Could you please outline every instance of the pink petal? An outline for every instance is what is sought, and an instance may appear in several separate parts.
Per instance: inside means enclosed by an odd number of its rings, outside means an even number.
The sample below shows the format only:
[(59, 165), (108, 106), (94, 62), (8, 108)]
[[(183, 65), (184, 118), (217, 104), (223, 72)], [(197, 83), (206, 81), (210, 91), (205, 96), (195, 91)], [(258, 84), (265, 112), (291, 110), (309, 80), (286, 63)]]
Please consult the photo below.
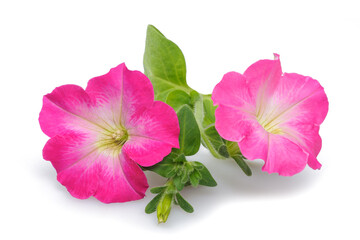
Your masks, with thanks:
[(302, 171), (305, 167), (307, 163), (308, 158), (308, 154), (305, 152), (297, 145), (281, 135), (269, 134), (268, 145), (268, 155), (265, 160), (265, 164), (261, 170), (266, 171), (269, 173), (279, 173), (279, 175), (287, 176), (291, 176)]
[(121, 202), (136, 200), (143, 198), (148, 187), (147, 179), (145, 175), (141, 169), (135, 162), (128, 158), (126, 154), (122, 153), (118, 156), (114, 156), (111, 152), (107, 155), (102, 154), (100, 159), (101, 167), (101, 171), (99, 171), (99, 182), (97, 191), (94, 197), (104, 203)]
[(254, 93), (249, 89), (248, 84), (244, 76), (236, 72), (230, 72), (225, 74), (222, 79), (215, 87), (212, 94), (212, 99), (215, 105), (219, 105), (219, 104), (227, 106), (233, 106), (237, 108), (246, 106), (251, 105), (255, 106), (256, 97), (256, 93)]
[(291, 176), (303, 170), (306, 165), (308, 157), (308, 154), (302, 150), (299, 146), (282, 136), (281, 135), (271, 134), (267, 132), (260, 126), (256, 128), (252, 128), (252, 130), (243, 140), (239, 142), (239, 147), (243, 155), (250, 160), (261, 159), (265, 161), (263, 168), (263, 170), (272, 173), (276, 172), (284, 176)]
[(314, 79), (297, 74), (284, 74), (280, 82), (279, 87), (274, 94), (274, 98), (281, 110), (277, 115), (277, 119), (274, 121), (279, 121), (278, 127), (279, 127), (287, 138), (303, 148), (310, 155), (309, 160), (309, 165), (316, 170), (322, 166), (316, 159), (316, 157), (320, 151), (322, 143), (319, 134), (319, 125), (322, 123), (326, 116), (328, 111), (328, 101), (326, 95), (322, 86)]
[(279, 55), (275, 54), (275, 60), (261, 60), (251, 65), (244, 73), (244, 77), (246, 78), (246, 82), (249, 90), (253, 96), (257, 96), (257, 103), (267, 100), (273, 93), (277, 87), (281, 77), (282, 73), (281, 64), (280, 65)]
[(123, 150), (128, 156), (142, 166), (151, 166), (162, 160), (164, 157), (170, 153), (172, 148), (179, 148), (179, 143), (178, 139), (180, 131), (178, 120), (175, 111), (168, 105), (159, 101), (155, 101), (154, 104), (143, 112), (134, 115), (127, 124), (127, 127), (129, 135), (129, 139), (124, 145)]
[(67, 188), (71, 195), (77, 198), (84, 199), (90, 197), (96, 192), (98, 184), (98, 170), (99, 166), (95, 160), (96, 160), (98, 154), (94, 146), (90, 137), (84, 134), (76, 132), (68, 132), (62, 135), (58, 135), (50, 139), (46, 144), (43, 150), (43, 158), (50, 161), (58, 173), (58, 181)]
[(241, 110), (234, 108), (236, 107), (231, 107), (220, 105), (215, 112), (215, 117), (216, 119), (215, 126), (220, 135), (224, 138), (230, 141), (234, 141), (238, 142), (242, 140), (245, 136), (249, 135), (249, 131), (251, 131), (254, 127), (259, 125), (254, 115)]
[(96, 131), (100, 131), (103, 127), (95, 122), (95, 115), (93, 113), (94, 102), (81, 87), (74, 85), (65, 85), (55, 89), (52, 93), (45, 95), (43, 99), (43, 106), (39, 118), (40, 126), (44, 133), (51, 137), (60, 134), (69, 130)]
[(115, 116), (110, 118), (117, 124), (126, 122), (134, 114), (138, 111), (141, 111), (146, 108), (151, 106), (151, 105), (154, 100), (154, 92), (150, 80), (142, 73), (138, 71), (131, 71), (127, 69), (124, 63), (116, 67), (111, 69), (107, 74), (91, 79), (88, 83), (86, 90), (87, 93), (96, 100), (98, 106), (104, 108)]
[(111, 151), (105, 151), (99, 152), (93, 143), (93, 139), (87, 135), (75, 132), (67, 132), (62, 135), (58, 135), (50, 139), (45, 146), (43, 150), (43, 155), (44, 159), (51, 161), (58, 173), (58, 181), (67, 188), (71, 195), (77, 198), (84, 199), (94, 196), (104, 203), (116, 202), (123, 202), (143, 198), (145, 192), (148, 186), (146, 178), (139, 166), (123, 154), (116, 155)]
[(255, 125), (247, 129), (247, 134), (238, 142), (241, 152), (246, 158), (250, 160), (261, 159), (265, 161), (266, 161), (268, 155), (269, 147), (268, 141), (269, 139), (269, 133), (265, 131), (263, 127), (262, 126), (258, 124), (257, 126)]

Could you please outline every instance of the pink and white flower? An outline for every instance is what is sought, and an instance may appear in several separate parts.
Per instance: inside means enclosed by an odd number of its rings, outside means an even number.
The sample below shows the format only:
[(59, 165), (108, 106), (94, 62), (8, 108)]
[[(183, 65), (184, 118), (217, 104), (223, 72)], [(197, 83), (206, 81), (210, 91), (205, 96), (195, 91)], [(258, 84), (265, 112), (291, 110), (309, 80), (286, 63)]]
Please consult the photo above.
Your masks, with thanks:
[(57, 180), (65, 186), (74, 197), (84, 199), (92, 196), (105, 203), (130, 201), (143, 198), (148, 185), (146, 177), (139, 166), (150, 166), (157, 163), (170, 153), (173, 147), (178, 148), (179, 125), (175, 111), (165, 103), (158, 101), (154, 101), (154, 92), (150, 81), (145, 75), (137, 71), (129, 71), (123, 63), (104, 75), (93, 78), (88, 83), (86, 90), (76, 85), (65, 85), (57, 88), (51, 93), (44, 96), (39, 120), (42, 131), (51, 138), (46, 144), (43, 150), (43, 157), (51, 162), (57, 172)]
[(217, 84), (213, 92), (212, 97), (214, 104), (218, 106), (215, 115), (216, 119), (215, 126), (221, 136), (230, 141), (237, 141), (242, 153), (248, 160), (261, 159), (265, 161), (263, 170), (271, 173), (275, 172), (285, 176), (291, 176), (303, 170), (307, 164), (314, 169), (320, 169), (321, 165), (317, 159), (322, 143), (319, 133), (320, 124), (324, 121), (328, 111), (328, 100), (323, 88), (318, 81), (308, 77), (293, 73), (282, 73), (279, 55), (275, 54), (275, 60), (260, 60), (249, 67), (243, 75), (235, 72), (226, 73), (221, 82)]

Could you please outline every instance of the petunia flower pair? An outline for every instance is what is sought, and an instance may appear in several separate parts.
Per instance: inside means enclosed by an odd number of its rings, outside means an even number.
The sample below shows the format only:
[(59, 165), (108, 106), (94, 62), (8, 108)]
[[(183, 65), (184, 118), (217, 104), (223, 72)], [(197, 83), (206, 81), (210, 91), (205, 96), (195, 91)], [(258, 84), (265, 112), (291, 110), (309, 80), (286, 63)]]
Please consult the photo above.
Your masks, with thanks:
[[(169, 105), (159, 101), (154, 101), (154, 91), (150, 81), (142, 72), (128, 70), (124, 63), (104, 75), (91, 79), (85, 90), (75, 85), (67, 85), (59, 87), (43, 98), (43, 105), (39, 120), (43, 132), (51, 138), (46, 144), (43, 150), (44, 159), (51, 161), (58, 174), (58, 181), (65, 186), (73, 196), (82, 199), (92, 196), (105, 203), (122, 202), (143, 198), (148, 186), (147, 179), (139, 166), (151, 166), (159, 162), (170, 153), (172, 148), (179, 148), (179, 125), (176, 113)], [(321, 139), (319, 135), (319, 127), (328, 112), (328, 102), (324, 90), (316, 80), (297, 74), (282, 73), (279, 56), (275, 54), (275, 60), (261, 60), (250, 66), (243, 75), (235, 72), (227, 73), (213, 91), (212, 98), (217, 108), (215, 114), (215, 128), (224, 139), (237, 142), (242, 153), (248, 160), (261, 159), (265, 161), (263, 170), (271, 173), (275, 172), (285, 176), (290, 176), (302, 171), (307, 164), (314, 169), (319, 169), (321, 165), (316, 158), (321, 148)]]

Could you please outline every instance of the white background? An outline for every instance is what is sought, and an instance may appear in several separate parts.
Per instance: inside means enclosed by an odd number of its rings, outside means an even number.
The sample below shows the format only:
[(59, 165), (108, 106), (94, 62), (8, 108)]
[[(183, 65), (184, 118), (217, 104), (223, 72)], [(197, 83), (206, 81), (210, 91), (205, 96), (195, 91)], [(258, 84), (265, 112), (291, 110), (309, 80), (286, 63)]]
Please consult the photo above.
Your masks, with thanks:
[[(0, 213), (0, 239), (182, 239), (189, 238), (288, 239), (359, 239), (360, 139), (360, 83), (359, 71), (360, 67), (360, 8), (355, 1), (248, 1), (127, 1), (14, 1), (0, 2), (0, 98), (1, 110), (0, 127), (1, 147), (0, 182), (1, 186)], [(201, 187), (184, 191), (184, 197), (195, 207), (195, 213), (189, 214), (174, 207), (167, 223), (158, 226), (155, 215), (144, 214), (144, 207), (153, 196), (149, 192), (143, 200), (120, 204), (103, 204), (95, 199), (79, 200), (72, 197), (56, 179), (56, 174), (50, 163), (42, 159), (42, 149), (48, 138), (39, 129), (38, 115), (42, 105), (42, 96), (58, 86), (71, 83), (85, 87), (89, 78), (107, 73), (109, 69), (123, 62), (132, 70), (143, 70), (142, 62), (147, 24), (153, 24), (169, 38), (179, 45), (186, 57), (189, 85), (200, 92), (209, 93), (227, 71), (243, 72), (249, 65), (260, 59), (271, 58), (274, 52), (280, 54), (284, 72), (294, 72), (311, 76), (319, 81), (324, 87), (330, 102), (329, 113), (320, 130), (324, 145), (318, 157), (323, 166), (319, 172), (308, 168), (293, 177), (281, 177), (275, 174), (270, 175), (261, 171), (262, 161), (251, 162), (253, 177), (246, 177), (232, 160), (216, 160), (204, 148), (193, 158), (206, 164), (219, 184), (216, 188)], [(162, 184), (163, 178), (148, 173), (150, 186)]]

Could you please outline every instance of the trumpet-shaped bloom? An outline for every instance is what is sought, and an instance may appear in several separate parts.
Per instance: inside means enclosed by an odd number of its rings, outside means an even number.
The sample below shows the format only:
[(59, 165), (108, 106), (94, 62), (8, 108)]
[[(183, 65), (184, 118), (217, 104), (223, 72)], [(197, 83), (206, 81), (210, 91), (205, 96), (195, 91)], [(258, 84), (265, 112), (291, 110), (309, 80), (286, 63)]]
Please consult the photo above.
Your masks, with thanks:
[(104, 75), (93, 78), (88, 83), (86, 90), (76, 85), (65, 85), (57, 88), (51, 93), (44, 96), (39, 120), (42, 131), (51, 138), (46, 144), (43, 150), (43, 157), (51, 162), (57, 172), (57, 179), (75, 197), (83, 199), (93, 196), (104, 203), (123, 202), (143, 198), (148, 185), (146, 177), (139, 166), (150, 166), (157, 163), (170, 153), (173, 147), (178, 148), (179, 125), (175, 111), (165, 103), (154, 100), (154, 94), (152, 86), (148, 78), (139, 71), (129, 71), (123, 63)]
[(235, 72), (226, 73), (220, 83), (216, 85), (212, 97), (214, 104), (218, 106), (215, 113), (216, 120), (215, 126), (221, 136), (230, 141), (238, 142), (242, 154), (249, 160), (260, 159), (266, 161), (262, 169), (270, 173), (276, 172), (285, 176), (290, 176), (302, 171), (307, 164), (314, 169), (320, 169), (321, 165), (317, 160), (317, 156), (321, 148), (322, 143), (319, 133), (319, 127), (327, 115), (328, 109), (328, 101), (323, 88), (318, 81), (308, 77), (293, 73), (282, 73), (279, 56), (275, 53), (275, 60), (260, 60), (249, 67), (243, 75)]

